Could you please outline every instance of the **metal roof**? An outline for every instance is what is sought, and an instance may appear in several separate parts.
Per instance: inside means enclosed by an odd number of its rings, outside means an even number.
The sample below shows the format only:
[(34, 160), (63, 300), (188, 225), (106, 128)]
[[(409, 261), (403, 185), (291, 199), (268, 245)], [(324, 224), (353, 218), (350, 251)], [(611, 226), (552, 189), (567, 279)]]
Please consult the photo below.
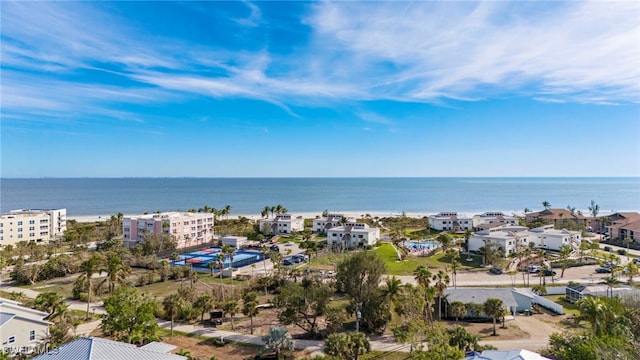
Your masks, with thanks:
[[(61, 346), (55, 350), (49, 352), (35, 357), (34, 360), (112, 360), (120, 359), (134, 360), (186, 360), (187, 358), (179, 355), (164, 353), (159, 351), (160, 345), (154, 345), (147, 349), (143, 347), (139, 348), (135, 345), (101, 338), (92, 337), (90, 338), (82, 337)], [(170, 344), (166, 349), (171, 346)]]

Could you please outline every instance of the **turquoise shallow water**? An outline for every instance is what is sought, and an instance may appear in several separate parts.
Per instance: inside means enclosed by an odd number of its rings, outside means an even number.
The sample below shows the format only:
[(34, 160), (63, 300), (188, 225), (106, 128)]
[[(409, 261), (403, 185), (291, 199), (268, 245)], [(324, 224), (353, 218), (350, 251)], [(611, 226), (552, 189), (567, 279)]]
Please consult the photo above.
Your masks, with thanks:
[(525, 207), (534, 210), (540, 209), (542, 201), (549, 201), (553, 207), (565, 208), (569, 205), (586, 212), (591, 200), (596, 200), (602, 212), (640, 210), (640, 177), (627, 178), (102, 178), (52, 179), (0, 179), (0, 211), (5, 212), (12, 209), (29, 208), (67, 208), (69, 216), (114, 214), (118, 212), (129, 214), (197, 208), (207, 205), (215, 208), (232, 207), (232, 214), (257, 214), (267, 205), (283, 204), (291, 212), (321, 212), (325, 209), (346, 212), (398, 213), (404, 211), (411, 213), (429, 213), (443, 211), (453, 211), (475, 213), (492, 210), (509, 212), (522, 211)]

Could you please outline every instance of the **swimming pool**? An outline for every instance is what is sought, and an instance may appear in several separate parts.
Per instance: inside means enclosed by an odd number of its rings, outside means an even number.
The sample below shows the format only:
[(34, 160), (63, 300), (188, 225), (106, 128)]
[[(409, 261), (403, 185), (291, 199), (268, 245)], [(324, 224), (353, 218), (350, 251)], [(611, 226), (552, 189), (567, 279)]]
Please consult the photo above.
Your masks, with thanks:
[(412, 248), (421, 250), (426, 249), (434, 249), (439, 247), (442, 245), (438, 242), (434, 241), (405, 241), (403, 245), (407, 248)]
[[(212, 262), (217, 263), (218, 259), (218, 255), (222, 252), (220, 248), (211, 248), (207, 249), (181, 254), (178, 260), (174, 261), (169, 260), (170, 265), (179, 266), (190, 265), (194, 270), (202, 272), (210, 272), (209, 265)], [(264, 255), (261, 251), (253, 250), (236, 250), (233, 255), (233, 267), (236, 268), (247, 266), (257, 262), (262, 261)], [(223, 263), (225, 268), (229, 268), (231, 259), (228, 254), (224, 254), (225, 259)], [(217, 265), (215, 271), (219, 271)]]

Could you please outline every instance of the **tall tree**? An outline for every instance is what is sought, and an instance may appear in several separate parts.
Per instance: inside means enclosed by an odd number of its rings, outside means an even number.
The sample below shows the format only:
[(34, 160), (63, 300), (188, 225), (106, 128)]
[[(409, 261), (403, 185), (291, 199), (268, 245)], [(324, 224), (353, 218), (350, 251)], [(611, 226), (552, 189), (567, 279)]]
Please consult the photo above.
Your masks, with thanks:
[(232, 330), (235, 330), (234, 323), (234, 318), (236, 314), (238, 311), (238, 302), (235, 300), (229, 300), (224, 303), (222, 307), (225, 315), (227, 314), (230, 316), (231, 320)]
[(220, 281), (220, 285), (222, 300), (224, 303), (225, 295), (223, 280), (223, 272), (226, 259), (225, 255), (222, 253), (218, 253), (216, 259), (216, 263), (219, 269)]
[(562, 245), (560, 248), (559, 255), (560, 259), (561, 271), (561, 278), (563, 278), (564, 274), (565, 271), (569, 264), (569, 258), (572, 251), (571, 247), (566, 245)]
[(328, 286), (319, 280), (307, 278), (302, 280), (302, 284), (292, 283), (288, 283), (281, 289), (281, 293), (275, 298), (274, 305), (278, 310), (278, 318), (281, 323), (285, 325), (292, 324), (302, 329), (311, 337), (317, 337), (320, 332), (318, 321), (320, 316), (324, 315), (327, 309), (330, 299), (334, 292), (332, 288)]
[(259, 311), (257, 296), (256, 292), (247, 292), (243, 297), (243, 304), (242, 313), (246, 316), (250, 316), (250, 334), (253, 334), (254, 328), (253, 321), (254, 317), (258, 315)]
[(112, 295), (114, 294), (116, 284), (124, 284), (127, 278), (131, 273), (130, 267), (123, 262), (122, 257), (117, 254), (113, 253), (108, 253), (106, 259), (105, 270), (107, 274), (107, 278), (109, 285), (109, 294)]
[(600, 208), (598, 204), (597, 204), (595, 200), (591, 200), (590, 207), (589, 205), (588, 209), (594, 221), (595, 219), (599, 213)]
[(157, 301), (146, 294), (142, 294), (135, 288), (123, 287), (119, 287), (111, 297), (107, 298), (104, 302), (105, 312), (102, 316), (101, 328), (105, 334), (110, 336), (119, 341), (125, 341), (130, 343), (139, 342), (145, 343), (158, 340), (157, 332), (159, 328), (155, 317), (158, 307)]
[(182, 306), (182, 298), (177, 294), (172, 294), (166, 297), (165, 297), (162, 303), (165, 314), (170, 317), (170, 333), (172, 337), (173, 335), (174, 322), (176, 317), (180, 311)]
[(231, 295), (233, 296), (234, 291), (233, 284), (233, 256), (235, 252), (234, 248), (228, 245), (223, 245), (221, 251), (224, 254), (229, 258), (230, 278), (231, 282)]
[(551, 206), (551, 204), (547, 201), (546, 200), (542, 202), (542, 207), (543, 205), (544, 209), (549, 209)]
[(386, 267), (384, 261), (378, 257), (377, 253), (369, 251), (355, 253), (338, 264), (336, 278), (336, 285), (338, 289), (346, 293), (350, 297), (353, 311), (357, 304), (361, 304), (361, 308), (363, 321), (363, 326), (371, 331), (378, 331), (386, 326), (385, 320), (380, 318), (382, 309), (380, 304), (381, 298), (378, 293), (378, 289), (382, 275), (386, 272)]
[(496, 319), (504, 316), (505, 310), (503, 302), (501, 299), (493, 298), (488, 298), (484, 304), (484, 313), (488, 316), (492, 318), (493, 322), (493, 336), (496, 336)]
[(204, 322), (204, 314), (211, 311), (215, 308), (215, 304), (214, 300), (210, 295), (204, 294), (197, 298), (194, 304), (194, 307), (200, 310), (201, 314), (201, 322)]
[(92, 285), (92, 279), (93, 275), (102, 271), (102, 260), (97, 254), (92, 254), (89, 258), (80, 264), (81, 278), (84, 278), (87, 283), (87, 307), (85, 319), (88, 319), (89, 315), (90, 305), (91, 301)]

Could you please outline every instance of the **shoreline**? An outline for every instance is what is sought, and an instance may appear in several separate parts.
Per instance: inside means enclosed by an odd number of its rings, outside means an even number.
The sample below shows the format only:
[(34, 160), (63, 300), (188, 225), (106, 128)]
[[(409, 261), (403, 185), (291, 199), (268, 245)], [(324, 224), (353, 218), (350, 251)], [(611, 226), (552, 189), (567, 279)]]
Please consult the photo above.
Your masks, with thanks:
[[(367, 214), (373, 217), (397, 217), (401, 216), (403, 212), (396, 212), (380, 211), (376, 212), (368, 211), (333, 211), (331, 212), (342, 214), (348, 217), (362, 218)], [(67, 220), (73, 220), (79, 222), (108, 222), (113, 214), (107, 215), (67, 215)], [(290, 212), (291, 215), (297, 216), (301, 216), (305, 219), (314, 219), (321, 216), (322, 211), (317, 212)], [(231, 214), (228, 219), (237, 219), (240, 217), (245, 217), (254, 220), (259, 220), (263, 218), (257, 213), (251, 214)], [(407, 217), (420, 218), (427, 216), (435, 215), (439, 212), (404, 212)], [(466, 212), (462, 211), (456, 212), (460, 215), (466, 215), (470, 216), (479, 215), (486, 212), (494, 210), (486, 210), (481, 212), (473, 211)], [(523, 211), (501, 211), (506, 215), (524, 216)], [(619, 211), (604, 211), (598, 214), (602, 216), (614, 213)], [(142, 214), (124, 214), (125, 217), (132, 216), (139, 216)], [(623, 210), (622, 212), (640, 212), (640, 210)], [(588, 212), (582, 212), (585, 217), (590, 218)], [(441, 210), (445, 212), (450, 210)]]

